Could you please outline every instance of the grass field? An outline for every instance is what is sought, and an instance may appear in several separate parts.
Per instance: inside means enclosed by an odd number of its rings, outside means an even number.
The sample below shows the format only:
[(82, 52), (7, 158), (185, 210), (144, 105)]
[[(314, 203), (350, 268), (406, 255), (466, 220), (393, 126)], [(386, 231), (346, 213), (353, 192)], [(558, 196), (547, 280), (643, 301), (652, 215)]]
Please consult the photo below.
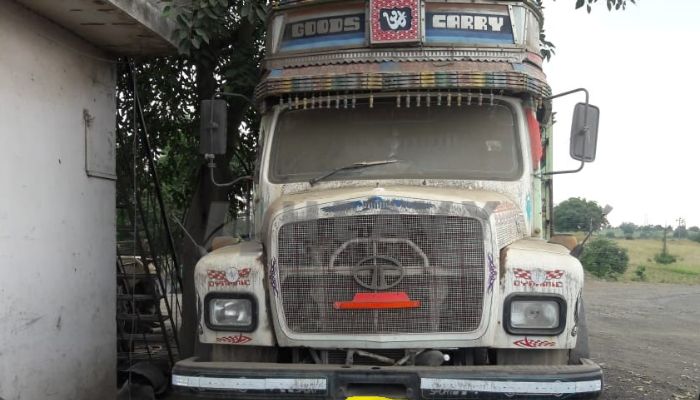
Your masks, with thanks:
[(665, 265), (654, 263), (654, 255), (661, 251), (662, 243), (660, 239), (637, 239), (633, 240), (613, 239), (622, 247), (628, 250), (630, 261), (628, 271), (618, 280), (625, 281), (633, 281), (636, 277), (635, 270), (641, 265), (646, 267), (646, 282), (664, 283), (700, 284), (700, 243), (688, 240), (668, 240), (668, 252), (677, 257), (676, 263)]

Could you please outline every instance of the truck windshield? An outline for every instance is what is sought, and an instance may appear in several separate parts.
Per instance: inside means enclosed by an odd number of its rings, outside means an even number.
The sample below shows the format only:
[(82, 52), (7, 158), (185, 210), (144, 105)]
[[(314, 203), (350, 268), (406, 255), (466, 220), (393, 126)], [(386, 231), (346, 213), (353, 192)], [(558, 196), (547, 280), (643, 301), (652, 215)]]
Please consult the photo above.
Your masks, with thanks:
[(443, 98), (443, 105), (428, 107), (424, 104), (420, 107), (397, 107), (395, 101), (376, 101), (372, 109), (365, 103), (358, 103), (356, 108), (291, 110), (281, 113), (272, 144), (269, 179), (275, 183), (283, 183), (308, 181), (334, 170), (354, 163), (378, 160), (398, 160), (394, 162), (371, 167), (339, 171), (324, 180), (387, 179), (411, 179), (422, 178), (445, 179), (478, 179), (511, 180), (519, 178), (522, 166), (514, 112), (507, 104), (498, 102), (491, 105), (457, 107), (454, 100), (451, 107), (445, 106)]

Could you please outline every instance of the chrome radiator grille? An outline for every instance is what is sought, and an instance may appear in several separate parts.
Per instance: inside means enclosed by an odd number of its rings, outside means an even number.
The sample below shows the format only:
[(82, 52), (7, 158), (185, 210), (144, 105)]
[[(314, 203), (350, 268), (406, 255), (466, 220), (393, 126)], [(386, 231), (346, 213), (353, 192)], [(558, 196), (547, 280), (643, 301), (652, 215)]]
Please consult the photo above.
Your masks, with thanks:
[[(485, 266), (482, 224), (476, 219), (463, 217), (426, 215), (380, 214), (330, 218), (287, 223), (280, 228), (278, 236), (277, 261), (279, 274), (279, 293), (288, 328), (296, 333), (355, 334), (426, 333), (470, 332), (476, 330), (480, 324), (483, 304)], [(352, 300), (355, 294), (369, 292), (406, 292), (411, 300), (419, 300), (421, 304), (419, 308), (369, 310), (338, 310), (333, 307), (336, 302)]]

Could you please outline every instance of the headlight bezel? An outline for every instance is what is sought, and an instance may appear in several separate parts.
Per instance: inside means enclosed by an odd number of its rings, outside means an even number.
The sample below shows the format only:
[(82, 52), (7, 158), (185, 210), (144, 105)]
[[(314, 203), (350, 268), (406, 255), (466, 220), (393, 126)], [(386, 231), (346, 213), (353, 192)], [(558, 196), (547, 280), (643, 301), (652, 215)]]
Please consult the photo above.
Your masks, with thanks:
[[(554, 336), (559, 335), (564, 332), (566, 325), (567, 307), (567, 303), (563, 296), (555, 294), (530, 294), (516, 293), (508, 296), (504, 302), (503, 319), (503, 325), (507, 333), (514, 335), (543, 336)], [(557, 303), (559, 307), (559, 325), (553, 328), (517, 328), (512, 326), (511, 321), (511, 308), (513, 301), (528, 301), (532, 302), (541, 301), (553, 301)]]
[[(252, 293), (213, 292), (209, 292), (205, 297), (204, 302), (204, 308), (202, 311), (204, 315), (204, 321), (207, 328), (214, 331), (237, 332), (244, 332), (248, 333), (256, 330), (258, 323), (258, 304), (257, 299)], [(211, 308), (213, 300), (234, 300), (238, 299), (251, 301), (251, 313), (252, 315), (251, 324), (244, 326), (219, 325), (211, 321)]]

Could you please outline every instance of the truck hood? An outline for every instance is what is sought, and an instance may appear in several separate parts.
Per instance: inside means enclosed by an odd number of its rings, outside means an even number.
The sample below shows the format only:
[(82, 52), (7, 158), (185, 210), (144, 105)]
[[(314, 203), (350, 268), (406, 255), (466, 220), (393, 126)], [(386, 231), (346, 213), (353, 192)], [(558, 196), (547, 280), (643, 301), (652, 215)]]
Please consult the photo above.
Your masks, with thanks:
[(294, 213), (297, 219), (311, 219), (367, 213), (398, 213), (472, 216), (485, 221), (491, 227), (493, 232), (510, 232), (507, 238), (497, 238), (501, 248), (521, 238), (529, 235), (529, 229), (525, 223), (523, 211), (513, 199), (495, 192), (454, 188), (417, 187), (412, 186), (388, 186), (372, 188), (360, 187), (342, 188), (320, 191), (313, 191), (283, 195), (271, 204), (265, 216), (263, 230), (266, 237), (274, 222), (279, 220), (280, 214)]

